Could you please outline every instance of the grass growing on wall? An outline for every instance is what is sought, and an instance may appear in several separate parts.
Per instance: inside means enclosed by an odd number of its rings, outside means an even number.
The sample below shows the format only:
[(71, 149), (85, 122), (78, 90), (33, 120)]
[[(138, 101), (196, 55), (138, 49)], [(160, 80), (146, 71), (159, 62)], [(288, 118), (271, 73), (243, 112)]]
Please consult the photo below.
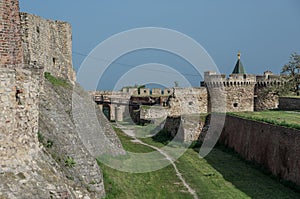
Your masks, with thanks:
[[(198, 153), (196, 149), (188, 149), (185, 154), (178, 159), (175, 163), (181, 173), (187, 182), (196, 192), (200, 199), (223, 198), (296, 198), (300, 198), (300, 194), (294, 192), (269, 176), (258, 170), (233, 154), (225, 151), (221, 147), (216, 147), (208, 156), (203, 159), (199, 158)], [(193, 198), (185, 189), (176, 175), (173, 167), (169, 166), (157, 171), (149, 173), (134, 174), (117, 171), (98, 162), (103, 171), (105, 187), (107, 195), (106, 198), (126, 198), (130, 199), (149, 198)], [(115, 129), (125, 149), (132, 151), (144, 151), (142, 152), (152, 151), (153, 149), (136, 143), (132, 143), (130, 138), (123, 134), (120, 129)], [(165, 144), (159, 143), (159, 139), (146, 138), (141, 141), (160, 148)]]
[(292, 111), (277, 111), (273, 110), (275, 111), (271, 111), (251, 112), (247, 112), (231, 113), (227, 113), (230, 115), (237, 116), (248, 119), (258, 121), (264, 122), (268, 123), (282, 126), (290, 128), (300, 129), (300, 112)]
[(44, 75), (45, 79), (46, 79), (55, 86), (60, 86), (67, 87), (71, 86), (69, 84), (66, 80), (52, 76), (51, 73), (47, 72), (45, 72)]

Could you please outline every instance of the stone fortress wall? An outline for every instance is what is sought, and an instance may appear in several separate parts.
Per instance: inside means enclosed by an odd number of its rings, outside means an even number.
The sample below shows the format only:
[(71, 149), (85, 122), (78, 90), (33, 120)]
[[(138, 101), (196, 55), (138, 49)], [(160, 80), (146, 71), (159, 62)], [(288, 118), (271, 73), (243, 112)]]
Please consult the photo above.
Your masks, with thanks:
[(209, 106), (208, 108), (209, 112), (233, 112), (250, 111), (254, 111), (254, 87), (256, 83), (255, 75), (239, 74), (231, 74), (227, 79), (225, 74), (218, 75), (214, 72), (205, 72), (204, 77), (204, 82), (208, 89), (209, 95)]
[[(76, 79), (72, 64), (72, 37), (70, 24), (65, 22), (46, 20), (34, 15), (19, 12), (19, 0), (0, 0), (0, 108), (0, 191), (0, 198), (90, 198), (97, 198), (105, 195), (102, 173), (93, 157), (82, 144), (72, 125), (71, 115), (62, 109), (57, 111), (56, 100), (49, 101), (46, 95), (47, 91), (56, 92), (55, 88), (52, 88), (50, 83), (46, 83), (43, 77), (45, 72), (50, 72), (53, 76), (62, 78), (74, 85)], [(62, 137), (67, 140), (60, 139), (58, 143), (67, 143), (62, 148), (68, 152), (68, 148), (72, 148), (72, 156), (78, 164), (73, 168), (65, 167), (64, 159), (56, 159), (48, 153), (38, 140), (38, 131), (43, 132), (43, 127), (48, 128), (55, 146), (55, 139)], [(54, 115), (49, 115), (49, 120), (45, 120), (41, 123), (45, 111), (59, 112), (61, 117), (70, 118), (70, 123), (58, 123), (64, 127), (64, 133), (49, 123)], [(104, 134), (108, 134), (109, 138), (120, 145), (119, 141), (111, 128), (106, 127)], [(46, 107), (44, 112), (40, 112), (41, 104)], [(57, 154), (63, 158), (69, 154)], [(107, 121), (103, 120), (102, 124), (106, 126)], [(75, 140), (77, 144), (70, 143)], [(44, 139), (48, 139), (44, 134)], [(55, 94), (59, 96), (60, 92)]]
[(290, 97), (280, 97), (279, 100), (279, 109), (286, 110), (300, 110), (300, 98)]
[(22, 42), (24, 54), (24, 64), (31, 68), (41, 69), (40, 73), (49, 72), (54, 76), (59, 77), (70, 80), (72, 82), (76, 82), (76, 75), (73, 69), (72, 64), (72, 35), (71, 26), (69, 23), (58, 21), (47, 20), (37, 16), (26, 13), (20, 13), (21, 21), (21, 30)]
[(149, 108), (141, 110), (141, 116), (144, 119), (156, 118), (156, 116), (166, 116), (177, 117), (181, 115), (215, 112), (231, 112), (254, 111), (258, 111), (278, 108), (278, 97), (276, 93), (271, 93), (268, 86), (281, 84), (280, 76), (277, 76), (268, 71), (264, 73), (264, 75), (259, 76), (247, 74), (232, 74), (228, 77), (224, 74), (217, 74), (213, 71), (209, 71), (204, 73), (204, 82), (201, 83), (201, 87), (196, 88), (168, 88), (164, 89), (154, 88), (145, 88), (141, 89), (133, 88), (125, 88), (120, 91), (98, 91), (90, 93), (94, 96), (95, 101), (106, 101), (109, 105), (111, 109), (110, 116), (110, 120), (115, 120), (116, 107), (119, 107), (121, 116), (122, 115), (131, 101), (135, 101), (141, 104), (145, 103), (145, 99), (148, 99), (148, 102), (154, 101), (158, 98), (160, 102), (154, 104), (161, 105), (161, 111), (157, 108), (153, 109)]
[(30, 71), (19, 69), (13, 70), (0, 68), (0, 81), (1, 85), (0, 90), (0, 110), (1, 114), (0, 125), (0, 158), (1, 156), (0, 167), (1, 171), (14, 169), (18, 170), (20, 165), (25, 161), (32, 161), (39, 151), (38, 143), (36, 134), (38, 130), (38, 81), (34, 78), (32, 76)]
[[(92, 94), (96, 102), (106, 101), (108, 108), (111, 108), (109, 120), (122, 121), (126, 111), (130, 110), (135, 114), (130, 114), (131, 118), (137, 123), (141, 123), (153, 120), (152, 123), (157, 119), (166, 118), (165, 129), (174, 136), (178, 129), (178, 120), (181, 120), (182, 127), (181, 132), (181, 138), (186, 142), (197, 140), (204, 122), (197, 122), (197, 115), (215, 112), (231, 112), (258, 111), (278, 108), (278, 95), (270, 91), (270, 86), (282, 84), (281, 78), (268, 71), (259, 76), (243, 73), (231, 74), (227, 78), (225, 74), (217, 74), (211, 70), (204, 73), (204, 80), (199, 88), (171, 88), (162, 90), (157, 88), (151, 89), (147, 88), (143, 89), (128, 89), (126, 88), (121, 91), (108, 92), (102, 91), (97, 91)], [(132, 101), (137, 106), (133, 109), (128, 108)], [(116, 103), (121, 101), (124, 96), (126, 96), (126, 103)], [(238, 54), (238, 64), (240, 60), (240, 54)], [(100, 107), (103, 106), (100, 102)]]
[(38, 83), (30, 71), (22, 69), (24, 67), (23, 62), (22, 44), (21, 42), (20, 27), (19, 6), (18, 1), (0, 0), (0, 7), (1, 11), (0, 20), (0, 35), (1, 39), (0, 54), (1, 61), (0, 70), (1, 70), (0, 79), (0, 110), (1, 114), (0, 125), (1, 130), (0, 145), (1, 161), (0, 165), (1, 171), (9, 168), (17, 167), (25, 160), (32, 160), (33, 156), (38, 153), (38, 143), (35, 135), (38, 128)]
[(249, 120), (237, 117), (227, 115), (224, 127), (220, 137), (219, 142), (231, 148), (232, 148), (244, 158), (249, 161), (251, 161), (263, 166), (263, 168), (267, 169), (274, 175), (286, 180), (291, 181), (300, 186), (300, 160), (299, 156), (300, 150), (299, 144), (300, 140), (300, 131), (296, 129), (288, 128), (256, 121)]

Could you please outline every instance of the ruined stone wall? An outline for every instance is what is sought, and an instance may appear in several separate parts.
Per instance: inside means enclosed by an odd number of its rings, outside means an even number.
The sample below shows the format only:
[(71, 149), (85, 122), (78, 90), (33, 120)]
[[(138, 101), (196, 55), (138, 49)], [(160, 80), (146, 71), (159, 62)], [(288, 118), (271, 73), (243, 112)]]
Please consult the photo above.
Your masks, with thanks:
[(200, 88), (175, 88), (174, 91), (174, 97), (170, 98), (170, 103), (169, 101), (170, 109), (170, 116), (176, 116), (189, 114), (202, 113), (207, 113), (207, 108), (208, 104), (207, 97), (207, 92), (206, 88), (202, 87)]
[(169, 109), (165, 107), (157, 106), (141, 106), (140, 109), (140, 118), (142, 119), (149, 120), (159, 118), (164, 118), (168, 116), (169, 114)]
[(205, 122), (201, 119), (200, 115), (181, 115), (183, 116), (176, 117), (170, 116), (166, 118), (164, 126), (164, 130), (169, 133), (173, 137), (177, 136), (176, 137), (176, 141), (177, 140), (187, 143), (194, 141), (197, 141), (204, 126)]
[(298, 130), (264, 123), (231, 116), (227, 116), (224, 128), (219, 139), (219, 142), (233, 149), (241, 155), (247, 160), (253, 161), (263, 166), (277, 176), (286, 180), (288, 180), (300, 185), (300, 149), (299, 145), (300, 141), (300, 131)]
[(43, 71), (40, 73), (48, 72), (57, 77), (67, 79), (72, 82), (75, 82), (76, 76), (72, 66), (72, 40), (71, 25), (65, 22), (47, 20), (37, 16), (25, 13), (20, 13), (21, 21), (21, 29), (24, 53), (24, 63), (32, 68), (39, 68)]
[(280, 97), (279, 100), (279, 109), (284, 110), (300, 110), (300, 98), (284, 97)]
[(20, 32), (20, 25), (19, 8), (19, 4), (18, 0), (0, 0), (0, 43), (1, 41), (0, 50), (0, 67), (13, 68), (17, 67), (23, 63), (22, 46)]

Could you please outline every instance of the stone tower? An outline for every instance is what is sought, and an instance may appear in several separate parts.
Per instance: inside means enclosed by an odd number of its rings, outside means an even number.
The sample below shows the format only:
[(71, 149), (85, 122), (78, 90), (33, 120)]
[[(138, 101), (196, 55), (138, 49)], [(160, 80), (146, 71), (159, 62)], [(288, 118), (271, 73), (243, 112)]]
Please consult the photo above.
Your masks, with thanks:
[(23, 63), (22, 46), (20, 31), (20, 27), (19, 4), (19, 0), (0, 0), (0, 40), (1, 44), (0, 47), (0, 66), (3, 68), (15, 68)]
[(227, 79), (225, 74), (217, 74), (212, 71), (205, 72), (204, 79), (206, 85), (208, 89), (209, 97), (208, 112), (231, 112), (254, 111), (254, 87), (256, 83), (256, 79), (255, 75), (246, 74), (245, 70), (241, 62), (240, 57), (240, 51), (238, 54), (238, 59), (233, 71)]

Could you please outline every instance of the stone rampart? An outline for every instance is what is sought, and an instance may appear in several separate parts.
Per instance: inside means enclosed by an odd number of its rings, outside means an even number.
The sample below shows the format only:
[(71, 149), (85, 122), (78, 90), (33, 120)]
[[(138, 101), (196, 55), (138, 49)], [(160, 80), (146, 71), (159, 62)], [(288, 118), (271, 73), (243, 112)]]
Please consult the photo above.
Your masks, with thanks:
[(231, 116), (227, 116), (224, 128), (219, 139), (219, 142), (233, 149), (247, 160), (256, 162), (264, 167), (273, 174), (283, 179), (288, 180), (300, 185), (300, 156), (299, 158), (300, 150), (300, 131), (298, 130), (269, 124), (240, 118)]
[(300, 110), (300, 98), (292, 97), (280, 97), (279, 100), (279, 109), (284, 110)]
[(37, 154), (39, 150), (37, 137), (38, 125), (38, 87), (37, 80), (33, 78), (30, 71), (20, 69), (14, 70), (4, 69), (0, 69), (1, 86), (0, 89), (0, 98), (1, 102), (0, 107), (1, 116), (0, 123), (1, 133), (0, 142), (1, 170), (10, 169), (17, 169), (25, 161), (31, 161), (33, 157)]
[(71, 26), (69, 23), (58, 21), (47, 20), (37, 16), (25, 13), (20, 13), (21, 21), (21, 29), (24, 53), (24, 64), (31, 68), (36, 68), (40, 69), (42, 74), (45, 72), (50, 72), (52, 75), (66, 79), (72, 82), (75, 82), (76, 76), (72, 66), (72, 37)]

